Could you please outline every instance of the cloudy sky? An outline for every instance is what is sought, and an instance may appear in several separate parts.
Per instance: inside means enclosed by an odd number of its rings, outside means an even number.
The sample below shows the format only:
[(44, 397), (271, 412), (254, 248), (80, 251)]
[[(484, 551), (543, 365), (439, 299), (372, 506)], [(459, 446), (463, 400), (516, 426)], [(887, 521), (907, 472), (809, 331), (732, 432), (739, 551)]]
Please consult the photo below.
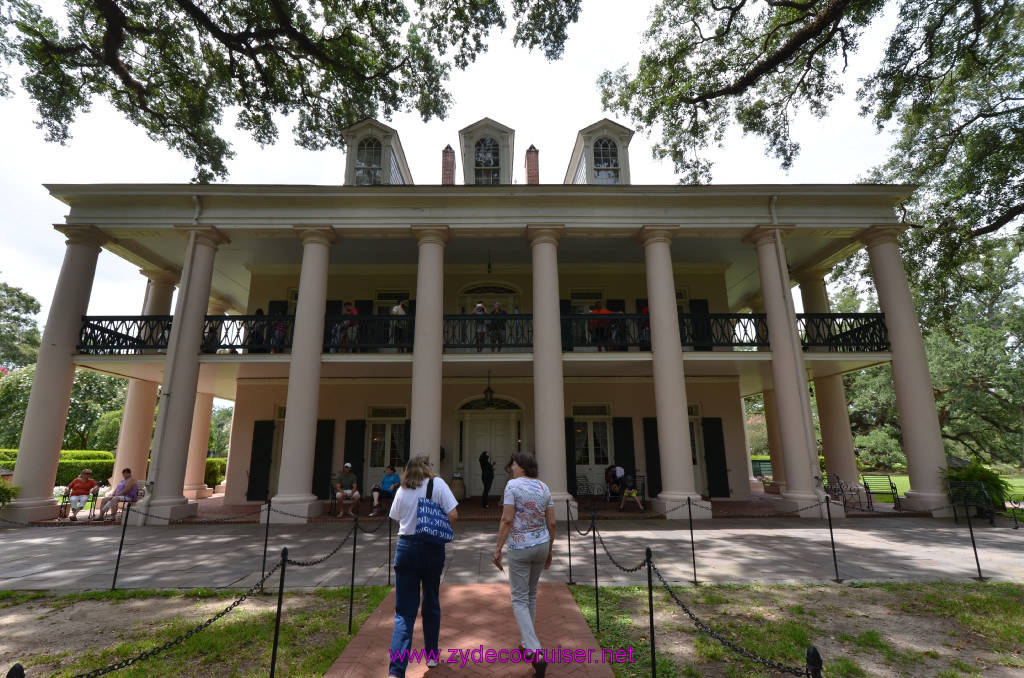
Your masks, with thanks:
[[(416, 114), (404, 114), (386, 122), (399, 131), (416, 184), (440, 182), (441, 151), (447, 143), (458, 149), (458, 130), (486, 116), (515, 129), (514, 181), (523, 181), (523, 152), (533, 143), (540, 151), (541, 183), (561, 183), (578, 130), (608, 116), (629, 127), (633, 125), (602, 110), (595, 82), (601, 71), (635, 63), (652, 0), (584, 0), (580, 23), (572, 27), (563, 60), (549, 63), (538, 53), (512, 48), (509, 34), (492, 35), (491, 49), (466, 71), (453, 73), (450, 86), (455, 102), (447, 119), (423, 123)], [(64, 251), (64, 238), (52, 226), (62, 221), (66, 206), (47, 195), (44, 183), (186, 183), (193, 175), (192, 163), (151, 140), (99, 100), (76, 121), (67, 147), (46, 143), (34, 123), (36, 112), (27, 97), (17, 89), (14, 97), (0, 100), (3, 131), (0, 143), (0, 279), (34, 295), (44, 307), (39, 319), (44, 324)], [(765, 156), (760, 141), (733, 133), (716, 154), (715, 183), (852, 183), (885, 157), (887, 138), (876, 134), (871, 124), (857, 115), (859, 107), (853, 98), (857, 79), (881, 57), (881, 43), (870, 38), (850, 66), (848, 94), (833, 107), (833, 115), (822, 121), (809, 116), (799, 118), (795, 135), (804, 150), (788, 175)], [(228, 120), (225, 127), (237, 155), (229, 165), (231, 183), (340, 184), (344, 175), (344, 153), (335, 149), (313, 152), (296, 148), (290, 139), (290, 124), (283, 119), (279, 144), (264, 149), (236, 133)], [(137, 315), (141, 310), (145, 281), (135, 268), (104, 251), (100, 258), (88, 313)], [(652, 160), (649, 139), (638, 133), (629, 146), (633, 184), (676, 184), (670, 163)]]

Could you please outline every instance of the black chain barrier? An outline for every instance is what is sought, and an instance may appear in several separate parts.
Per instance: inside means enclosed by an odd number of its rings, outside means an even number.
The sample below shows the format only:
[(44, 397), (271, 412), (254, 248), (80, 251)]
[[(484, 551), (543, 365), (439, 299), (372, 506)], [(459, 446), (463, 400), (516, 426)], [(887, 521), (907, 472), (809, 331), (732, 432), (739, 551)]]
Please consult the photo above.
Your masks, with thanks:
[(373, 534), (382, 528), (385, 523), (389, 523), (391, 519), (384, 519), (386, 520), (379, 521), (377, 525), (374, 529), (366, 529), (356, 520), (355, 524), (362, 533), (367, 534)]
[(305, 567), (314, 566), (324, 562), (335, 554), (347, 543), (348, 539), (352, 537), (356, 530), (356, 525), (354, 524), (345, 537), (331, 552), (319, 559), (307, 561), (298, 561), (290, 559), (287, 560), (287, 564), (299, 567)]
[[(786, 665), (776, 661), (762, 657), (742, 647), (736, 643), (724, 637), (693, 613), (672, 589), (660, 571), (651, 559), (650, 566), (671, 598), (688, 616), (700, 630), (737, 654), (745, 658), (768, 668), (782, 673), (813, 678), (820, 676), (820, 662), (818, 667), (797, 667)], [(808, 649), (808, 661), (811, 662), (811, 651)], [(812, 654), (817, 655), (817, 650)]]
[(620, 570), (627, 573), (637, 572), (645, 566), (646, 562), (645, 560), (641, 560), (635, 567), (628, 568), (620, 564), (612, 555), (604, 541), (600, 531), (595, 530), (599, 541), (603, 549), (611, 562)]
[(176, 638), (157, 647), (103, 668), (74, 676), (74, 678), (93, 678), (125, 668), (163, 652), (181, 643), (205, 629), (234, 609), (257, 591), (261, 589), (269, 577), (274, 574), (281, 565), (277, 564), (259, 581), (250, 588), (240, 597), (219, 613)]

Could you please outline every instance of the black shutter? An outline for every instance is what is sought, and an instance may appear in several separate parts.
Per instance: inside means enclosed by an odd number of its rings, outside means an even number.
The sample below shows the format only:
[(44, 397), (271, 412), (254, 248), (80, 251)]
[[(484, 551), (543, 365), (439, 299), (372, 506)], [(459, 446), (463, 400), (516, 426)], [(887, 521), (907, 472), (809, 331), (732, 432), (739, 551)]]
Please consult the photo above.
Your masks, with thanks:
[(692, 299), (689, 303), (690, 312), (693, 317), (693, 341), (695, 350), (702, 351), (710, 351), (713, 347), (713, 337), (710, 319), (706, 316), (709, 312), (709, 304), (707, 300), (703, 299)]
[(658, 496), (662, 490), (660, 458), (660, 451), (658, 439), (657, 418), (643, 418), (642, 422), (643, 426), (648, 496), (654, 498)]
[(702, 418), (701, 423), (704, 447), (705, 465), (709, 497), (726, 497), (730, 495), (729, 488), (723, 427), (723, 422), (721, 418)]
[(648, 299), (644, 298), (645, 299), (635, 299), (635, 313), (639, 314), (642, 313), (644, 308), (648, 307)]
[(274, 421), (270, 420), (254, 421), (251, 455), (246, 498), (250, 501), (266, 501), (269, 494), (269, 486), (275, 426)]
[[(569, 352), (573, 350), (572, 339), (572, 322), (566, 316), (572, 313), (571, 304), (571, 300), (567, 299), (560, 299), (559, 304), (560, 322), (562, 337), (562, 352)], [(573, 479), (573, 484), (576, 482)]]
[(405, 419), (404, 454), (403, 464), (408, 462), (410, 455), (411, 443), (410, 439), (411, 425), (411, 419)]
[(327, 300), (325, 306), (325, 315), (332, 316), (342, 315), (344, 311), (343, 302), (342, 300)]
[(365, 448), (366, 420), (346, 420), (345, 431), (344, 462), (351, 463), (353, 472), (359, 481), (359, 487), (362, 494), (367, 494), (363, 482), (364, 456)]
[(335, 420), (317, 420), (312, 486), (312, 492), (318, 499), (329, 500), (332, 486), (332, 471), (335, 430)]
[(273, 316), (279, 312), (285, 314), (288, 312), (288, 300), (272, 300), (268, 302), (267, 315)]
[(576, 478), (576, 470), (574, 446), (575, 442), (575, 424), (572, 416), (565, 418), (565, 443), (566, 467), (567, 489), (573, 496), (578, 496), (578, 492)]
[(633, 424), (632, 418), (628, 417), (612, 418), (613, 439), (615, 463), (623, 468), (630, 475), (636, 475), (636, 465), (634, 449)]

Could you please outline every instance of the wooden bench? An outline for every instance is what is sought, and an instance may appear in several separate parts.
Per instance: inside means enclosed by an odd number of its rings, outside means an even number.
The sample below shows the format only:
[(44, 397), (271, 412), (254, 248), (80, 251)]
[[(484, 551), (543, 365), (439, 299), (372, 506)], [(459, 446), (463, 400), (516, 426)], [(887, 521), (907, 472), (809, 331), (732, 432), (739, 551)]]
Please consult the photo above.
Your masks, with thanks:
[(751, 460), (752, 472), (755, 477), (773, 477), (773, 472), (770, 460), (765, 460), (756, 459)]
[(964, 508), (965, 512), (974, 506), (977, 511), (977, 516), (989, 519), (991, 525), (994, 526), (994, 507), (983, 482), (979, 481), (947, 481), (948, 494), (953, 507), (955, 522), (958, 522), (957, 507)]
[(861, 477), (863, 485), (865, 489), (869, 510), (873, 508), (872, 495), (890, 495), (893, 500), (894, 508), (901, 511), (900, 499), (895, 485), (889, 474), (862, 474)]

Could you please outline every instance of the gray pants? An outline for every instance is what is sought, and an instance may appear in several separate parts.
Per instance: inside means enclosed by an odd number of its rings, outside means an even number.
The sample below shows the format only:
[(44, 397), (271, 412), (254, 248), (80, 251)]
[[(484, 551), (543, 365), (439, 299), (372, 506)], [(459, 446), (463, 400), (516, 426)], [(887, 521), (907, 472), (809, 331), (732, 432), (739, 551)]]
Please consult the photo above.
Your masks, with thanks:
[(542, 646), (535, 633), (536, 603), (538, 582), (546, 561), (550, 543), (545, 542), (529, 548), (517, 550), (509, 549), (508, 556), (511, 599), (514, 615), (521, 634), (521, 645), (528, 650), (540, 650)]

